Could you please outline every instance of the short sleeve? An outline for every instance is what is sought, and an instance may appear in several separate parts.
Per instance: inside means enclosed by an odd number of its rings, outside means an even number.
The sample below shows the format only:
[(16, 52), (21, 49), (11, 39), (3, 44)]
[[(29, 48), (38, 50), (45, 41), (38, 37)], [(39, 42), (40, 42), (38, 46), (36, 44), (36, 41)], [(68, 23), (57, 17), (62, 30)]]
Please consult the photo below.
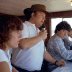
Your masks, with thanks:
[(5, 51), (0, 50), (0, 62), (4, 62), (2, 61), (8, 62), (8, 60), (4, 52)]
[(29, 34), (28, 31), (29, 33), (28, 28), (26, 24), (23, 24), (23, 28), (21, 36), (21, 40), (23, 38), (28, 38)]

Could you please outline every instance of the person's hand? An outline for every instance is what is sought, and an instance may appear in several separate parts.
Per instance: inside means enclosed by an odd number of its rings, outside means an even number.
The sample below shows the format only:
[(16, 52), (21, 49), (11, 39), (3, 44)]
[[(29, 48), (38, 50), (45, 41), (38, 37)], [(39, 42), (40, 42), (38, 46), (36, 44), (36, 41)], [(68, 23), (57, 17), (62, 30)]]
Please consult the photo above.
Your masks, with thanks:
[(56, 64), (58, 66), (64, 66), (65, 65), (65, 61), (63, 60), (59, 60), (61, 61), (57, 61)]
[(12, 68), (12, 72), (20, 72), (18, 70), (13, 67)]
[(47, 30), (44, 30), (39, 32), (39, 35), (44, 41), (47, 37)]

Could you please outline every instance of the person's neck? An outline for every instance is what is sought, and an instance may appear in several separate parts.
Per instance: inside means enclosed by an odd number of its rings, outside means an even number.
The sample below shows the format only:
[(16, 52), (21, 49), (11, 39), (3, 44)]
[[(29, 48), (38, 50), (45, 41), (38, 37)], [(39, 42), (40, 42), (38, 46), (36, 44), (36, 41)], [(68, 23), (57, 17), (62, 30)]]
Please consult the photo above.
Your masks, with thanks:
[(35, 21), (32, 19), (30, 19), (29, 22), (32, 22), (30, 23), (35, 24)]
[(2, 50), (7, 51), (8, 51), (10, 47), (8, 45), (4, 45), (7, 46)]
[(30, 23), (35, 24), (36, 28), (39, 28), (33, 19), (30, 19), (29, 22), (32, 22)]

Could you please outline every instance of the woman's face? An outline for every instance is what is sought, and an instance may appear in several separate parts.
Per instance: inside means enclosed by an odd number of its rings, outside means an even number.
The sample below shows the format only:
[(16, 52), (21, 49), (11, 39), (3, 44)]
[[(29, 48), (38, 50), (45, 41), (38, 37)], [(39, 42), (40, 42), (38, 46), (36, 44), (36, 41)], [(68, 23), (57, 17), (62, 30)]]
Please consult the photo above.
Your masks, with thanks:
[(8, 38), (10, 38), (6, 44), (9, 48), (17, 48), (20, 40), (21, 32), (22, 31), (13, 31), (10, 33), (10, 37)]

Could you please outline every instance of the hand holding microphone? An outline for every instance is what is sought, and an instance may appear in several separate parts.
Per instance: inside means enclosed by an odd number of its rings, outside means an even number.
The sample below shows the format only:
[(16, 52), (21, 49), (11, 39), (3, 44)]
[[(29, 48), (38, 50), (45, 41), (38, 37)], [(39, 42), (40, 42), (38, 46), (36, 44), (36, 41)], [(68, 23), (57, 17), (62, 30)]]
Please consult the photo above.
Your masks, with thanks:
[(39, 34), (44, 41), (47, 37), (47, 30), (46, 30), (44, 25), (43, 25), (39, 28), (40, 30)]
[(45, 25), (44, 24), (39, 28), (41, 31), (45, 30)]

